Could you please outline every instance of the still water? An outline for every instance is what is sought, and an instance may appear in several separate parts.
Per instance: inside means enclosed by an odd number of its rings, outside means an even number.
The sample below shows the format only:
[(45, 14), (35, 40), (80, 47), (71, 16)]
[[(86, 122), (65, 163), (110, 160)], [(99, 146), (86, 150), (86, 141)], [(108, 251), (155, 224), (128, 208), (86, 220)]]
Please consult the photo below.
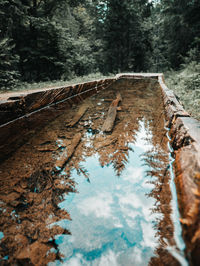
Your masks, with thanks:
[[(173, 171), (173, 160), (164, 118), (164, 111), (159, 87), (155, 82), (149, 81), (120, 80), (110, 88), (84, 101), (83, 104), (87, 111), (77, 124), (72, 128), (67, 126), (79, 112), (78, 106), (73, 107), (40, 131), (28, 142), (23, 145), (13, 155), (0, 165), (1, 180), (0, 195), (1, 218), (0, 223), (0, 252), (2, 265), (71, 265), (75, 266), (88, 265), (112, 266), (119, 265), (184, 265), (188, 265), (184, 255), (185, 246), (181, 236), (181, 230)], [(101, 130), (104, 121), (110, 104), (110, 100), (115, 99), (116, 91), (121, 93), (122, 99), (121, 107), (118, 112), (113, 131), (109, 134), (104, 134)], [(63, 158), (68, 158), (62, 169), (58, 167)]]
[[(97, 154), (91, 157), (87, 158), (83, 166), (89, 170), (89, 183), (82, 175), (78, 176), (74, 170), (72, 176), (77, 183), (79, 194), (66, 195), (65, 200), (58, 206), (65, 209), (70, 213), (72, 221), (62, 221), (58, 224), (66, 228), (72, 233), (72, 236), (56, 236), (56, 243), (59, 247), (59, 251), (65, 256), (64, 261), (68, 265), (134, 265), (146, 265), (153, 255), (155, 249), (158, 244), (158, 239), (155, 235), (154, 224), (159, 215), (152, 214), (151, 208), (155, 203), (155, 199), (148, 197), (148, 193), (152, 190), (152, 185), (147, 182), (152, 181), (152, 177), (149, 177), (146, 173), (150, 168), (144, 165), (142, 158), (143, 153), (152, 148), (145, 139), (147, 132), (144, 127), (144, 123), (140, 123), (140, 130), (137, 135), (137, 139), (136, 143), (130, 143), (129, 147), (134, 150), (129, 154), (129, 161), (121, 176), (117, 177), (112, 165), (101, 167)], [(59, 263), (51, 263), (48, 265), (59, 265)]]
[[(156, 151), (152, 144), (152, 136), (147, 124), (145, 129), (145, 123), (141, 120), (139, 124), (139, 129), (136, 135), (136, 141), (129, 144), (130, 151), (128, 161), (125, 168), (120, 177), (116, 176), (116, 172), (112, 165), (101, 167), (99, 161), (98, 154), (86, 158), (83, 167), (88, 170), (89, 174), (88, 180), (82, 175), (78, 175), (74, 169), (71, 177), (76, 181), (79, 194), (72, 193), (66, 195), (64, 201), (58, 205), (59, 207), (69, 212), (72, 220), (63, 220), (56, 224), (64, 228), (68, 229), (72, 235), (60, 235), (56, 236), (56, 243), (61, 254), (63, 254), (63, 265), (147, 265), (155, 254), (155, 250), (159, 247), (159, 238), (157, 234), (156, 224), (163, 218), (161, 213), (157, 213), (153, 212), (153, 208), (157, 203), (155, 198), (149, 196), (153, 189), (155, 188), (153, 182), (159, 182), (156, 177), (148, 174), (153, 168), (149, 165), (144, 163), (145, 154), (154, 150), (154, 155), (156, 155)], [(49, 264), (50, 265), (60, 265), (60, 260)], [(180, 235), (176, 235), (182, 246), (184, 248)], [(162, 165), (158, 158), (157, 163)]]

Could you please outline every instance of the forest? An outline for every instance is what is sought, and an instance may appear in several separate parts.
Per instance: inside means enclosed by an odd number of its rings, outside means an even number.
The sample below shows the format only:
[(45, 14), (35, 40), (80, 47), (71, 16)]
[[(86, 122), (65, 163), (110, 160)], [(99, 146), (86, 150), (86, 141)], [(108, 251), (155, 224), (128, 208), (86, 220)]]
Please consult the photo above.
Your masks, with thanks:
[(0, 0), (0, 90), (11, 89), (17, 87), (23, 82), (34, 82), (64, 80), (69, 80), (75, 77), (83, 76), (93, 73), (99, 73), (107, 75), (123, 72), (166, 72), (170, 70), (176, 71), (191, 63), (198, 63), (200, 59), (200, 0), (160, 0), (155, 1), (141, 0), (110, 0), (104, 1), (94, 0)]
[[(123, 265), (164, 265), (200, 266), (200, 0), (0, 0), (0, 165), (0, 265)], [(115, 75), (119, 73), (151, 73), (146, 75)]]

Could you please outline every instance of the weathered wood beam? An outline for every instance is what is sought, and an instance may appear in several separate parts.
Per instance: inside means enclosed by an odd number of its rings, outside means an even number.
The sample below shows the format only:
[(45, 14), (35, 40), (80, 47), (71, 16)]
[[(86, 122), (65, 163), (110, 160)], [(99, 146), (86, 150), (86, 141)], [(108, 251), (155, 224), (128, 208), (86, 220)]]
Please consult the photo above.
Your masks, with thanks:
[(80, 107), (70, 123), (69, 122), (66, 126), (68, 127), (72, 127), (78, 123), (79, 121), (83, 116), (85, 114), (89, 107), (89, 106), (84, 104), (81, 106)]
[(118, 107), (119, 102), (122, 101), (122, 97), (121, 97), (120, 93), (117, 93), (117, 96), (115, 100), (113, 100), (109, 108), (108, 112), (107, 117), (102, 127), (102, 131), (105, 132), (111, 132), (113, 128), (117, 113)]
[(55, 166), (56, 171), (60, 171), (63, 170), (63, 169), (68, 162), (70, 160), (74, 153), (77, 147), (80, 142), (82, 137), (81, 133), (77, 133), (73, 139), (71, 143), (72, 144), (68, 146), (66, 150), (67, 151), (64, 151), (60, 158), (56, 161)]

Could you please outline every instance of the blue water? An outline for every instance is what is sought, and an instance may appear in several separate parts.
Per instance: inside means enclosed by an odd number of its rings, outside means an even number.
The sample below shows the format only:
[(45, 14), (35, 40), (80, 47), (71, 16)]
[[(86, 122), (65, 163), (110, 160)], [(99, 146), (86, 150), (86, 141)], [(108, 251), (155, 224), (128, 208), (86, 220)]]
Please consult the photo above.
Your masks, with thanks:
[[(73, 193), (66, 195), (64, 201), (58, 205), (61, 208), (67, 210), (70, 214), (72, 221), (66, 220), (62, 220), (56, 224), (71, 231), (71, 235), (57, 235), (55, 239), (60, 253), (64, 255), (63, 264), (70, 265), (147, 265), (151, 257), (154, 256), (154, 251), (158, 244), (158, 237), (155, 236), (156, 232), (155, 227), (156, 220), (161, 218), (159, 213), (152, 213), (151, 207), (157, 202), (154, 198), (146, 196), (153, 189), (153, 185), (147, 182), (152, 181), (153, 177), (146, 174), (150, 167), (144, 164), (142, 157), (143, 153), (151, 149), (152, 145), (146, 138), (149, 134), (148, 129), (144, 129), (144, 123), (141, 123), (136, 142), (128, 145), (134, 150), (129, 153), (129, 161), (126, 166), (120, 177), (117, 177), (112, 165), (101, 168), (99, 161), (98, 154), (91, 157), (85, 158), (85, 162), (82, 163), (83, 167), (88, 170), (90, 183), (84, 176), (77, 175), (75, 169), (72, 173), (72, 177), (77, 183), (77, 188), (80, 193)], [(60, 265), (61, 261), (56, 261), (48, 264), (51, 265)]]
[(0, 242), (4, 237), (4, 236), (3, 232), (0, 232)]

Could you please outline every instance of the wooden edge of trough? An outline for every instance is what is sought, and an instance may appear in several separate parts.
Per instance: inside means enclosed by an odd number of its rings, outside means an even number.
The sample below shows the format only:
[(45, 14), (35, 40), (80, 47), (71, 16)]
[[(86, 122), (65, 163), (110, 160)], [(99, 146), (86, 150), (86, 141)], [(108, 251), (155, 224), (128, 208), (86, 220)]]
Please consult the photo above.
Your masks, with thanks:
[(29, 115), (44, 108), (54, 105), (74, 97), (80, 97), (80, 95), (85, 94), (89, 91), (97, 91), (107, 88), (114, 82), (119, 79), (128, 78), (141, 79), (152, 78), (158, 80), (162, 93), (166, 119), (168, 123), (170, 138), (171, 136), (171, 144), (174, 150), (175, 160), (174, 164), (175, 172), (175, 181), (177, 189), (178, 199), (181, 216), (181, 221), (183, 229), (183, 236), (187, 246), (187, 256), (193, 265), (199, 265), (200, 257), (200, 170), (200, 122), (190, 116), (185, 110), (172, 91), (168, 89), (164, 81), (163, 73), (122, 73), (110, 78), (86, 82), (73, 85), (28, 92), (27, 93), (21, 92), (8, 94), (9, 97), (2, 99), (0, 94), (0, 128), (7, 124), (17, 120), (24, 116)]
[(79, 98), (91, 92), (97, 92), (108, 87), (110, 85), (116, 80), (115, 76), (114, 78), (108, 78), (100, 80), (89, 81), (87, 82), (53, 88), (42, 89), (24, 92), (16, 92), (10, 93), (0, 94), (0, 127), (1, 127), (11, 122), (24, 116), (30, 115), (34, 112), (39, 111), (43, 108), (46, 108), (57, 105), (67, 100)]
[(181, 217), (180, 220), (182, 224), (183, 235), (187, 248), (187, 256), (192, 266), (193, 265), (199, 265), (200, 261), (200, 121), (193, 118), (186, 112), (172, 91), (168, 89), (164, 82), (164, 76), (159, 74), (158, 79), (162, 92), (166, 118), (168, 122), (169, 132), (171, 140), (171, 144), (174, 150), (174, 154), (175, 160), (174, 164), (175, 172), (175, 180), (177, 191), (178, 200)]

